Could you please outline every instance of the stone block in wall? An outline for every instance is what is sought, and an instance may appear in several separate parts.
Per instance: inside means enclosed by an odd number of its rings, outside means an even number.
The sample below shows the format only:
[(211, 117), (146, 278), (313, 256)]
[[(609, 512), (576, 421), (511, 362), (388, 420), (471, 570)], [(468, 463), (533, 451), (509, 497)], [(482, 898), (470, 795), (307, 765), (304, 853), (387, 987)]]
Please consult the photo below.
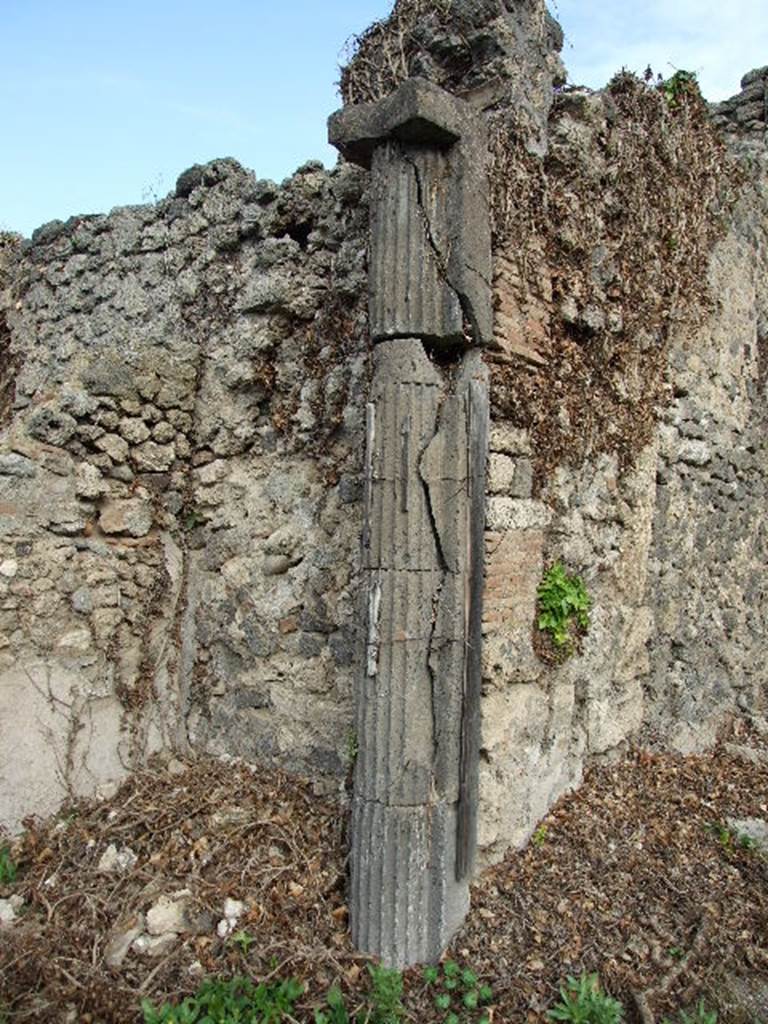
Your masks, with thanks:
[[(513, 685), (486, 695), (483, 701), (482, 747), (484, 755), (481, 765), (480, 792), (484, 810), (479, 837), (481, 863), (488, 864), (500, 860), (509, 845), (521, 846), (557, 799), (581, 781), (585, 739), (579, 727), (575, 687), (567, 680), (552, 679), (549, 684), (531, 683)], [(514, 789), (514, 799), (510, 799), (510, 788)]]
[(532, 456), (532, 450), (529, 432), (521, 428), (515, 427), (503, 420), (496, 420), (491, 423), (489, 438), (489, 449), (491, 453), (501, 453), (511, 456)]
[(542, 502), (534, 499), (521, 499), (504, 496), (490, 496), (487, 502), (487, 526), (490, 531), (498, 532), (545, 528), (549, 523), (552, 516), (551, 510)]
[(110, 500), (106, 503), (100, 512), (99, 525), (103, 532), (109, 534), (126, 534), (133, 537), (142, 537), (149, 533), (153, 523), (153, 513), (149, 501), (138, 498)]
[(541, 674), (542, 666), (533, 650), (532, 641), (536, 610), (536, 590), (541, 580), (543, 569), (544, 532), (532, 529), (486, 534), (486, 570), (483, 619), (483, 675), (486, 680), (502, 687), (509, 680), (518, 681), (534, 679)]
[(533, 485), (533, 466), (531, 460), (527, 458), (513, 458), (506, 454), (491, 452), (488, 459), (488, 484), (487, 489), (489, 494), (502, 495), (509, 497), (526, 499), (531, 497)]
[(507, 494), (512, 486), (515, 474), (515, 461), (509, 456), (497, 453), (490, 453), (488, 460), (488, 492), (492, 494)]

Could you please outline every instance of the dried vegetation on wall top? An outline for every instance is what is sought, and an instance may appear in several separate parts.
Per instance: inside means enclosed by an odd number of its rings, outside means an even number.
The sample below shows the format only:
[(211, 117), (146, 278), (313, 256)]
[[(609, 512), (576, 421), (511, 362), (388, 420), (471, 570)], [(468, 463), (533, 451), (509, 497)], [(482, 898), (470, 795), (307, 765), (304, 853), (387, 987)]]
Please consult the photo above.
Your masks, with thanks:
[(658, 413), (668, 399), (667, 352), (671, 333), (699, 324), (711, 304), (707, 281), (708, 259), (723, 230), (724, 216), (737, 197), (741, 179), (711, 121), (693, 76), (680, 73), (664, 85), (653, 85), (623, 71), (600, 93), (574, 89), (557, 96), (549, 118), (549, 150), (543, 161), (529, 152), (526, 136), (503, 112), (491, 119), (492, 197), (497, 267), (524, 310), (522, 340), (535, 353), (523, 374), (519, 359), (494, 365), (493, 394), (496, 412), (531, 430), (536, 451), (539, 483), (558, 463), (580, 464), (587, 456), (614, 450), (626, 467), (650, 440)]

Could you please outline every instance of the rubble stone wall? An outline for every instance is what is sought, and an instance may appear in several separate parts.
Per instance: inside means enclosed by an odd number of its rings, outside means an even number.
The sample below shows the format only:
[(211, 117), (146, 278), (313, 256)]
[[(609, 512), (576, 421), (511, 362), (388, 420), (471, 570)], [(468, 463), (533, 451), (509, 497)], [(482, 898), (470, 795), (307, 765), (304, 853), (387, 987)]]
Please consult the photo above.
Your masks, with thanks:
[(233, 161), (219, 161), (181, 176), (175, 194), (159, 204), (44, 226), (19, 252), (4, 251), (3, 311), (9, 334), (9, 414), (0, 445), (0, 770), (3, 822), (15, 828), (26, 814), (53, 811), (65, 796), (100, 791), (152, 751), (200, 749), (271, 761), (324, 776), (344, 776), (350, 744), (351, 688), (356, 656), (356, 609), (364, 408), (369, 359), (360, 299), (365, 285), (364, 180), (351, 166), (329, 174), (308, 164), (282, 187), (256, 179)]
[[(498, 859), (510, 844), (521, 844), (560, 794), (578, 785), (591, 759), (617, 756), (633, 740), (663, 745), (687, 753), (711, 747), (734, 717), (744, 717), (760, 730), (768, 727), (768, 672), (765, 665), (766, 526), (763, 510), (768, 463), (765, 438), (768, 319), (768, 163), (765, 120), (758, 124), (754, 95), (766, 82), (765, 68), (744, 76), (742, 94), (714, 108), (715, 121), (725, 130), (735, 175), (744, 174), (738, 201), (709, 263), (708, 304), (697, 326), (673, 325), (670, 329), (665, 405), (658, 408), (654, 436), (627, 467), (611, 452), (589, 458), (578, 466), (559, 465), (536, 489), (532, 436), (494, 412), (490, 442), (485, 615), (483, 659), (485, 680), (480, 841), (486, 860)], [(546, 365), (553, 322), (564, 313), (553, 300), (554, 268), (541, 252), (534, 289), (525, 285), (503, 251), (495, 253), (496, 361), (514, 361), (517, 374)], [(546, 568), (557, 560), (582, 575), (592, 600), (591, 624), (578, 655), (557, 666), (541, 661), (536, 642), (536, 589)], [(574, 165), (567, 157), (575, 139), (585, 161), (592, 161), (594, 121), (570, 120), (571, 101), (550, 119), (549, 144), (554, 174)], [(591, 262), (599, 269), (604, 256), (597, 246)], [(628, 394), (644, 381), (624, 381)], [(586, 101), (600, 107), (599, 93)], [(736, 115), (747, 108), (751, 121)]]
[(714, 307), (707, 322), (676, 345), (671, 370), (673, 397), (660, 422), (652, 549), (649, 562), (648, 595), (656, 617), (649, 649), (651, 669), (646, 690), (646, 717), (656, 732), (675, 748), (688, 752), (713, 743), (722, 724), (734, 715), (747, 716), (763, 726), (768, 714), (768, 673), (765, 662), (768, 537), (764, 512), (768, 458), (766, 450), (766, 386), (768, 329), (768, 150), (763, 139), (751, 144), (747, 133), (737, 151), (752, 165), (752, 177), (735, 212), (732, 231), (714, 253), (710, 270)]
[[(22, 245), (3, 244), (0, 260), (0, 820), (14, 830), (28, 814), (53, 812), (67, 796), (103, 792), (150, 753), (210, 751), (309, 773), (321, 789), (340, 789), (355, 753), (351, 692), (364, 660), (360, 575), (365, 410), (371, 374), (367, 316), (367, 173), (344, 163), (330, 173), (310, 163), (280, 187), (225, 159), (183, 174), (173, 195), (157, 204), (47, 225)], [(737, 713), (765, 723), (765, 392), (768, 375), (768, 173), (761, 71), (746, 80), (745, 92), (715, 111), (749, 180), (710, 265), (711, 306), (696, 329), (671, 330), (668, 401), (653, 437), (628, 468), (611, 452), (558, 468), (537, 488), (533, 437), (495, 410), (491, 425), (488, 475), (479, 838), (485, 862), (525, 839), (559, 795), (578, 784), (591, 759), (614, 756), (636, 737), (689, 751), (712, 743), (719, 728)], [(553, 271), (542, 252), (539, 289), (524, 289), (504, 251), (495, 251), (496, 346), (487, 360), (516, 359), (520, 374), (541, 359), (554, 311)], [(557, 666), (542, 659), (535, 643), (536, 590), (545, 568), (558, 558), (584, 577), (594, 605), (580, 654)], [(493, 69), (530, 67), (525, 122), (538, 125), (536, 153), (546, 153), (551, 84), (560, 73), (557, 32), (535, 2), (523, 4), (525, 25), (541, 20), (541, 36), (514, 61), (513, 43), (493, 49)], [(467, 78), (469, 103), (495, 105), (497, 86), (476, 62)], [(557, 128), (570, 145), (590, 145), (591, 131), (575, 120)], [(462, 92), (440, 64), (422, 56), (419, 73)], [(507, 20), (498, 32), (477, 13), (476, 38), (515, 39)], [(429, 24), (424, 53), (446, 54), (441, 26)]]

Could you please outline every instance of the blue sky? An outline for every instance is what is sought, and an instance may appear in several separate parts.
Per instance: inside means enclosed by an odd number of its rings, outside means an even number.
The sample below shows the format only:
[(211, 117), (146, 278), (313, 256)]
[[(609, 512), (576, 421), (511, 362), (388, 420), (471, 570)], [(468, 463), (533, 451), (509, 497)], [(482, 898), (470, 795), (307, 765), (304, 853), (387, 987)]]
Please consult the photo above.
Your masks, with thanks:
[[(4, 127), (0, 167), (0, 228), (29, 233), (44, 221), (158, 198), (172, 189), (179, 173), (192, 164), (230, 155), (262, 176), (281, 180), (307, 159), (336, 160), (325, 142), (325, 118), (339, 104), (335, 88), (344, 40), (390, 10), (389, 0), (204, 0), (0, 0), (3, 52), (0, 64), (0, 122)], [(624, 0), (559, 0), (551, 6), (567, 33), (564, 57), (572, 81), (599, 88), (621, 65), (642, 71), (648, 63), (666, 75), (678, 67), (697, 71), (708, 99), (733, 95), (745, 70), (768, 63), (768, 5), (766, 1), (646, 0), (635, 13)]]

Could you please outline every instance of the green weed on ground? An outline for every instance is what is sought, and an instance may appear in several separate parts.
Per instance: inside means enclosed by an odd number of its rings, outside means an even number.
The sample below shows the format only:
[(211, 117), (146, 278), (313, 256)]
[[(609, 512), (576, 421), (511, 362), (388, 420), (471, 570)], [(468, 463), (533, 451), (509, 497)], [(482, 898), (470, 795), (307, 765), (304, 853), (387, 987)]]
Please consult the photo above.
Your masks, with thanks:
[(157, 1009), (149, 1000), (143, 1000), (141, 1006), (144, 1017), (144, 1024), (279, 1024), (291, 1015), (296, 1001), (304, 990), (303, 985), (294, 978), (261, 983), (256, 986), (246, 977), (237, 977), (230, 979), (213, 978), (203, 981), (195, 995), (186, 998), (177, 1005), (165, 1003)]

